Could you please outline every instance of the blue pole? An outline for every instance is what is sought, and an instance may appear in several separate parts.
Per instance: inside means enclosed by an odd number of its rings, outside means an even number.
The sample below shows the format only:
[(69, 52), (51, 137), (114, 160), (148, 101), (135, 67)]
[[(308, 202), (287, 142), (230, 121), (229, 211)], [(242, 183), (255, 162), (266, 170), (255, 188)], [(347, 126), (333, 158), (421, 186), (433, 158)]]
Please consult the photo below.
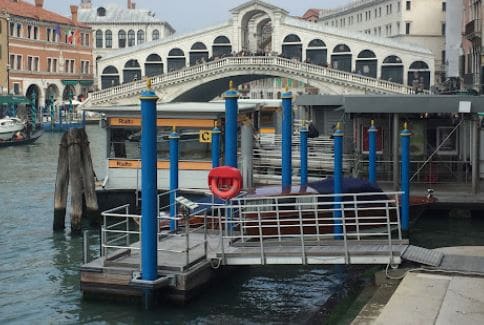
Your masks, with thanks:
[(301, 187), (306, 186), (307, 186), (308, 180), (308, 130), (306, 126), (305, 126), (300, 129), (300, 173), (301, 179), (300, 183)]
[(220, 131), (221, 130), (216, 127), (214, 127), (212, 131), (212, 168), (214, 168), (219, 167), (220, 163)]
[(282, 94), (282, 115), (283, 113), (282, 122), (282, 187), (283, 191), (290, 191), (292, 184), (292, 93), (286, 90), (286, 92)]
[(224, 165), (233, 167), (237, 169), (237, 130), (238, 124), (237, 120), (238, 116), (238, 99), (239, 95), (237, 91), (233, 88), (233, 84), (231, 80), (229, 90), (225, 92), (224, 96), (225, 100), (225, 149), (225, 158)]
[(140, 98), (141, 104), (141, 115), (142, 119), (141, 124), (141, 137), (142, 191), (141, 245), (141, 276), (143, 280), (152, 281), (157, 278), (157, 149), (156, 136), (157, 132), (156, 123), (157, 114), (156, 109), (156, 102), (158, 98), (153, 90), (151, 90), (151, 85), (148, 81), (148, 89), (143, 91)]
[(370, 128), (368, 129), (369, 149), (369, 171), (368, 169), (369, 177), (369, 182), (372, 184), (376, 185), (377, 181), (376, 172), (376, 163), (377, 141), (377, 129), (374, 124), (374, 122), (372, 119)]
[(401, 140), (401, 160), (402, 158), (401, 167), (401, 191), (403, 192), (402, 196), (401, 205), (402, 231), (408, 231), (409, 227), (409, 198), (410, 184), (409, 180), (410, 146), (410, 140), (411, 132), (407, 128), (407, 123), (404, 123), (404, 129), (400, 132)]
[(334, 227), (335, 239), (341, 239), (341, 234), (343, 233), (342, 220), (341, 203), (342, 197), (337, 195), (342, 193), (342, 188), (343, 172), (342, 168), (343, 148), (343, 140), (344, 132), (340, 129), (340, 125), (341, 124), (337, 123), (336, 129), (333, 135), (334, 139), (334, 201), (334, 211), (333, 215), (334, 221)]
[(174, 129), (169, 137), (170, 145), (170, 218), (170, 232), (174, 232), (177, 226), (175, 218), (176, 216), (176, 201), (175, 203), (176, 195), (176, 190), (178, 189), (179, 177), (179, 136)]
[(31, 120), (34, 127), (35, 127), (36, 122), (37, 118), (37, 112), (36, 101), (37, 95), (35, 91), (35, 89), (32, 93), (31, 98)]

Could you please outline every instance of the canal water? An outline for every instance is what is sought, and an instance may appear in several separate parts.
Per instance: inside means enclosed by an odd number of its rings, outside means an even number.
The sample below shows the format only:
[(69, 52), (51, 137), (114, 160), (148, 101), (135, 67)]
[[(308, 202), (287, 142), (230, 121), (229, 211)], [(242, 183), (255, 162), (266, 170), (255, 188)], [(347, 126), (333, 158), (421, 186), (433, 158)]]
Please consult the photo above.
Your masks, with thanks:
[[(211, 287), (186, 307), (166, 306), (148, 312), (139, 307), (105, 302), (83, 300), (79, 289), (79, 267), (82, 262), (82, 238), (70, 235), (68, 223), (65, 232), (52, 233), (53, 197), (59, 143), (61, 135), (46, 132), (35, 145), (0, 149), (0, 324), (138, 324), (142, 323), (177, 324), (223, 323), (234, 324), (260, 324), (299, 323), (321, 307), (331, 295), (339, 290), (347, 275), (347, 269), (338, 267), (291, 267), (243, 268)], [(104, 173), (105, 139), (98, 126), (87, 126), (97, 176), (102, 177)], [(91, 251), (98, 252), (97, 236), (92, 235)]]
[[(0, 324), (188, 324), (301, 324), (325, 304), (329, 297), (342, 290), (342, 283), (351, 276), (350, 271), (343, 267), (253, 267), (242, 268), (212, 286), (189, 305), (183, 307), (167, 305), (148, 312), (137, 306), (99, 301), (86, 301), (82, 299), (79, 287), (79, 267), (82, 262), (82, 238), (70, 236), (68, 223), (65, 232), (52, 233), (53, 195), (60, 134), (45, 133), (35, 145), (0, 149)], [(484, 218), (477, 216), (461, 219), (447, 218), (445, 212), (440, 211), (423, 216), (411, 231), (410, 238), (412, 243), (430, 248), (459, 245), (484, 245)], [(105, 140), (102, 131), (96, 126), (87, 126), (97, 175), (102, 178), (104, 173)], [(90, 241), (93, 254), (99, 251), (95, 230)]]

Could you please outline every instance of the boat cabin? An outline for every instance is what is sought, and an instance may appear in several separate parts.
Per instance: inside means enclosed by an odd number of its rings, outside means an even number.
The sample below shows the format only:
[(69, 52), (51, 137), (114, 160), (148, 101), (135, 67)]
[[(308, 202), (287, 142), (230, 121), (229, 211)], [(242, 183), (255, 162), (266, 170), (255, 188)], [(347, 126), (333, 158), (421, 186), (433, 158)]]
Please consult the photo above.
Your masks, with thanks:
[[(205, 103), (192, 102), (188, 103), (169, 103), (157, 105), (157, 138), (158, 168), (158, 189), (169, 189), (169, 135), (175, 130), (179, 136), (179, 189), (208, 190), (207, 180), (209, 171), (212, 167), (212, 149), (211, 140), (212, 130), (216, 125), (221, 131), (221, 150), (220, 163), (223, 164), (223, 135), (225, 108), (225, 103)], [(140, 106), (123, 106), (121, 107), (90, 107), (89, 111), (103, 114), (101, 124), (106, 131), (107, 143), (107, 173), (103, 185), (103, 189), (122, 189), (139, 190), (141, 186), (141, 115)], [(239, 103), (239, 121), (252, 120), (257, 105)]]

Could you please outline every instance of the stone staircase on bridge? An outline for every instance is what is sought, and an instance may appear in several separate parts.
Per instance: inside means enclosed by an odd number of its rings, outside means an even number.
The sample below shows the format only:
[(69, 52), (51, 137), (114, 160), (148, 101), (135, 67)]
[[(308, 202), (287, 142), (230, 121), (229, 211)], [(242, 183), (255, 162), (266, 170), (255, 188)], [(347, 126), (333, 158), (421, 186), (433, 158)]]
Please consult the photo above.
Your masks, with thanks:
[[(194, 88), (205, 82), (220, 79), (223, 73), (228, 77), (233, 77), (245, 75), (285, 76), (298, 80), (306, 80), (313, 85), (332, 84), (338, 85), (343, 89), (352, 89), (371, 93), (388, 94), (414, 94), (413, 88), (405, 85), (320, 66), (273, 56), (267, 56), (257, 57), (228, 57), (218, 60), (205, 63), (162, 75), (151, 77), (152, 87), (155, 91), (159, 92), (160, 102), (170, 102), (188, 89), (180, 86), (187, 83), (196, 81), (193, 86)], [(146, 88), (146, 81), (140, 80), (93, 92), (83, 106), (92, 106), (113, 104), (123, 99), (133, 98), (137, 98), (142, 90)]]

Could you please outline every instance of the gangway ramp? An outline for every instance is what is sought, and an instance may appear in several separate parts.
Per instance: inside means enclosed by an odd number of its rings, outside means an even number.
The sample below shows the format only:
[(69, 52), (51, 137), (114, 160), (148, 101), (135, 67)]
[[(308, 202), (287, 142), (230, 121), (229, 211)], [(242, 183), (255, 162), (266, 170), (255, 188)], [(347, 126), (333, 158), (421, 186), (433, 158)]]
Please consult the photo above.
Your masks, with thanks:
[(263, 243), (264, 248), (262, 252), (260, 246), (240, 245), (233, 244), (226, 248), (225, 253), (217, 253), (217, 258), (222, 260), (224, 265), (271, 265), (284, 264), (288, 265), (292, 264), (299, 265), (323, 264), (400, 264), (402, 260), (401, 255), (408, 245), (408, 240), (402, 240), (394, 241), (392, 245), (388, 245), (388, 241), (369, 240), (349, 241), (345, 244), (342, 240), (333, 240), (322, 243), (310, 242), (306, 242), (303, 248), (295, 242), (267, 242)]

